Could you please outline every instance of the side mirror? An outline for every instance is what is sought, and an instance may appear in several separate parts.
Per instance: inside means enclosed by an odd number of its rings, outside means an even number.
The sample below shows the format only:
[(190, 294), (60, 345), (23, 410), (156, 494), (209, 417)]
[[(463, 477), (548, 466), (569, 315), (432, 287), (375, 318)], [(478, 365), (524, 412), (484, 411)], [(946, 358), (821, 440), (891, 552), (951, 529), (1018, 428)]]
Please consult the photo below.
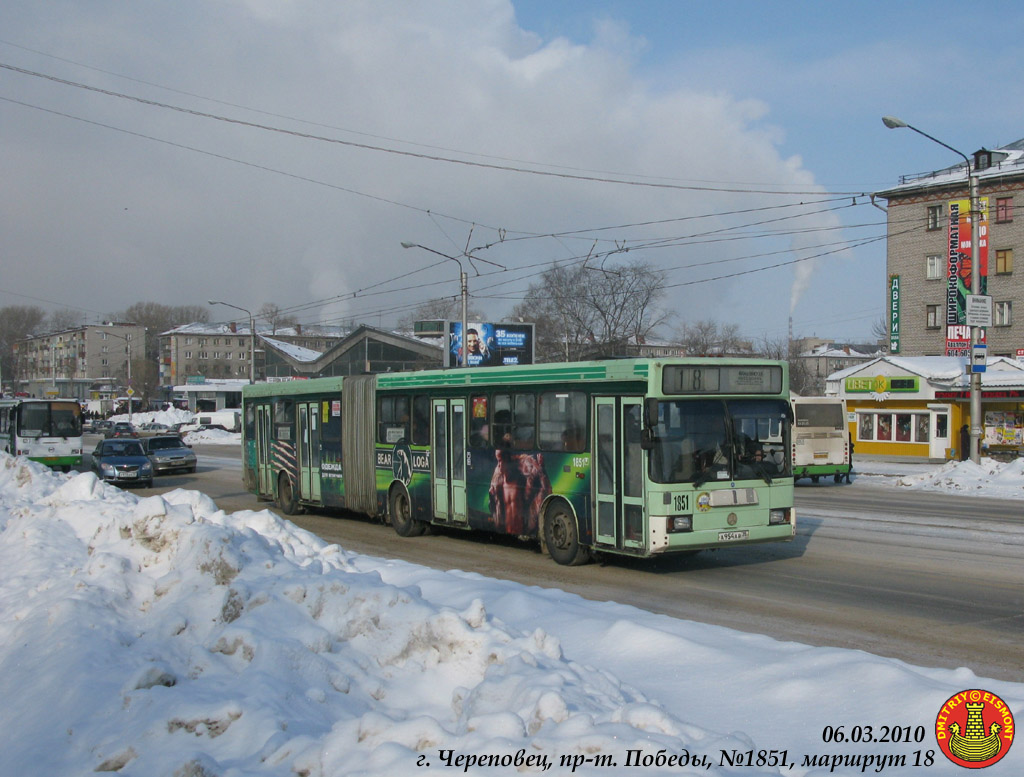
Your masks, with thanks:
[(645, 400), (643, 424), (646, 429), (651, 429), (657, 425), (659, 416), (659, 400), (656, 398), (649, 398)]
[(642, 450), (651, 451), (655, 446), (655, 438), (650, 428), (644, 428), (641, 432), (641, 438), (640, 445)]

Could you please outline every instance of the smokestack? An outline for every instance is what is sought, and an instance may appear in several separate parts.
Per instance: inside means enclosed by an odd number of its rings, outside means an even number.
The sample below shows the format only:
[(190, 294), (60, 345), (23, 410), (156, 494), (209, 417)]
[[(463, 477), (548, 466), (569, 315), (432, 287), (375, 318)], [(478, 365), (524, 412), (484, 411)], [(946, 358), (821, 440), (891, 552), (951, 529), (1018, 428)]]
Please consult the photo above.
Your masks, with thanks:
[(791, 315), (788, 320), (788, 335), (787, 356), (787, 360), (792, 360), (793, 329), (793, 319)]

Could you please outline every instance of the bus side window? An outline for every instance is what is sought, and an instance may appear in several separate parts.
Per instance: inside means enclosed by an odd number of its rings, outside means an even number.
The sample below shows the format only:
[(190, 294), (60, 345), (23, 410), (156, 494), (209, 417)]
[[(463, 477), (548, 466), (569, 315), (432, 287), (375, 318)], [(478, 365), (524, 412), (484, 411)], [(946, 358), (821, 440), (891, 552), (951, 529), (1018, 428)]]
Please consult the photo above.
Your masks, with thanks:
[(492, 416), (493, 420), (490, 429), (490, 441), (492, 446), (498, 448), (511, 448), (513, 440), (512, 427), (512, 396), (505, 394), (498, 394), (493, 397)]
[(488, 423), (488, 398), (484, 396), (472, 396), (470, 404), (471, 409), (470, 418), (469, 446), (475, 448), (482, 448), (491, 446), (490, 433), (490, 427)]
[(533, 394), (516, 394), (515, 399), (514, 426), (514, 447), (518, 449), (531, 449), (535, 447), (535, 431), (536, 427), (535, 404), (535, 398)]
[(429, 445), (430, 437), (430, 400), (428, 395), (415, 395), (413, 399), (412, 436), (412, 443), (415, 445)]
[(408, 441), (410, 432), (409, 397), (405, 395), (398, 395), (394, 396), (383, 396), (378, 399), (378, 442), (392, 444), (404, 440)]
[(552, 451), (582, 452), (586, 446), (586, 432), (587, 410), (586, 395), (582, 392), (572, 391), (543, 392), (539, 397), (539, 409), (538, 446), (541, 450)]

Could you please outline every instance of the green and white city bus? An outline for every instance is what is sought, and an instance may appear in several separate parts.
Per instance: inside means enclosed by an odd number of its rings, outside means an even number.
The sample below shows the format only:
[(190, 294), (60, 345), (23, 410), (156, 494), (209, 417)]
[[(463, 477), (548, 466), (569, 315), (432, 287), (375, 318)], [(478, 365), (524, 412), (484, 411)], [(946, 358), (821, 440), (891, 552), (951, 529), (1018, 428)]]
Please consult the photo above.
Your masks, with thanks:
[(0, 399), (0, 449), (14, 455), (23, 456), (53, 468), (68, 471), (82, 462), (82, 436), (81, 407), (76, 399), (46, 399), (16, 398), (12, 399)]
[(794, 534), (793, 483), (789, 454), (791, 418), (786, 363), (752, 359), (696, 358), (692, 359), (634, 359), (393, 373), (248, 385), (243, 388), (244, 479), (247, 489), (292, 515), (303, 506), (344, 508), (387, 519), (401, 536), (419, 535), (432, 525), (502, 533), (537, 541), (560, 564), (580, 564), (596, 553), (642, 556), (793, 539)]

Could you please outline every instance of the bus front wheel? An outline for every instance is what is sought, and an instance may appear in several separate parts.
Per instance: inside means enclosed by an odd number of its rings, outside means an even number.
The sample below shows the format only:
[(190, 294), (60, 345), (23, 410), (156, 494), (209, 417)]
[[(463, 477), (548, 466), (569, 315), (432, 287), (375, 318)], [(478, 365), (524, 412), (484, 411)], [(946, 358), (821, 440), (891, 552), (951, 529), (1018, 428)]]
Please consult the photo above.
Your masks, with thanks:
[(590, 557), (589, 550), (580, 544), (575, 517), (566, 505), (561, 502), (557, 502), (549, 508), (545, 517), (544, 532), (544, 539), (550, 555), (557, 563), (570, 566), (581, 565), (587, 563)]
[(286, 473), (281, 473), (279, 477), (278, 486), (278, 505), (282, 512), (287, 515), (296, 515), (299, 509), (298, 502), (295, 496), (293, 485), (289, 477)]
[(411, 500), (405, 488), (401, 487), (394, 487), (391, 492), (389, 500), (389, 513), (392, 526), (398, 535), (404, 537), (411, 537), (423, 535), (426, 526), (424, 522), (414, 519), (412, 513)]

